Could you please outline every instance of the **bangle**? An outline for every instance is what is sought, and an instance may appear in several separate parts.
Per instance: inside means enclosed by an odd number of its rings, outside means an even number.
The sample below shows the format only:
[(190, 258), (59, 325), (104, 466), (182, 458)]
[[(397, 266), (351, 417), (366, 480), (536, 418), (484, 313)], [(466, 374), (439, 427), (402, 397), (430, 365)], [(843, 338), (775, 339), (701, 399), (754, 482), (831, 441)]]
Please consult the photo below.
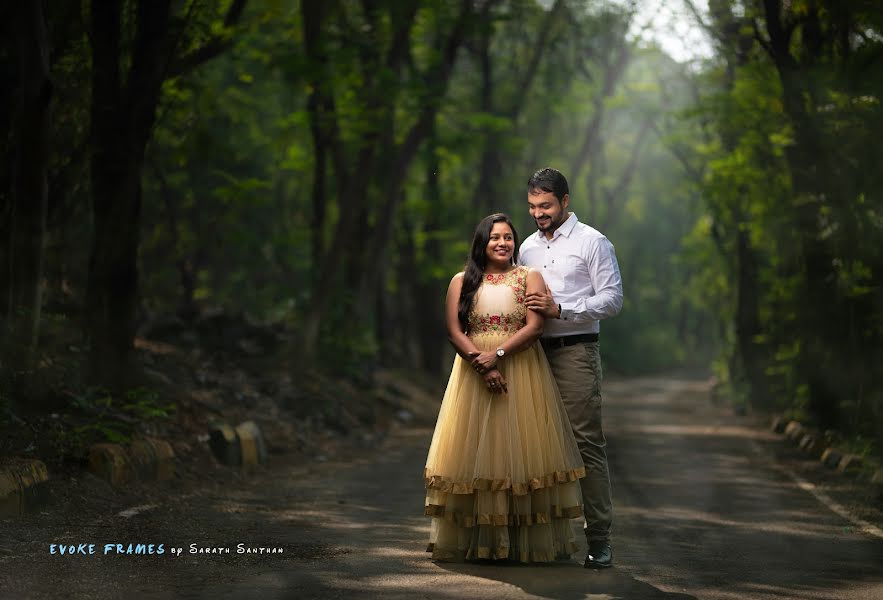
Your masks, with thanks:
[(559, 319), (561, 318), (562, 310), (561, 304), (558, 304), (558, 314), (557, 318)]

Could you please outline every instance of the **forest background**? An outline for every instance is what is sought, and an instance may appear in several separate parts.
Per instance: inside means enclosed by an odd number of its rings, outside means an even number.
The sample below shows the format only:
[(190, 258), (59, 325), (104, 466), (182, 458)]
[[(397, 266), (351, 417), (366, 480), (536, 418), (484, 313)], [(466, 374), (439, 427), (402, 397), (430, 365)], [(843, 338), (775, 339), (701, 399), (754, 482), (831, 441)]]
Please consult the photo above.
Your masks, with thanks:
[(605, 369), (626, 375), (657, 372), (714, 373), (720, 390), (746, 411), (779, 411), (848, 436), (859, 453), (880, 453), (883, 436), (883, 149), (883, 11), (875, 0), (768, 0), (681, 2), (711, 43), (710, 57), (678, 62), (644, 34), (655, 17), (644, 3), (564, 0), (177, 0), (14, 2), (2, 9), (0, 144), (0, 409), (14, 420), (74, 403), (80, 409), (142, 389), (136, 339), (176, 339), (213, 319), (231, 334), (233, 319), (278, 333), (277, 360), (293, 373), (321, 372), (359, 382), (386, 365), (407, 369), (414, 378), (443, 378), (451, 362), (441, 310), (448, 281), (463, 265), (476, 221), (496, 210), (511, 214), (522, 239), (534, 231), (526, 210), (526, 180), (538, 167), (555, 166), (570, 179), (572, 211), (614, 242), (623, 276), (626, 303), (620, 316), (602, 324)]

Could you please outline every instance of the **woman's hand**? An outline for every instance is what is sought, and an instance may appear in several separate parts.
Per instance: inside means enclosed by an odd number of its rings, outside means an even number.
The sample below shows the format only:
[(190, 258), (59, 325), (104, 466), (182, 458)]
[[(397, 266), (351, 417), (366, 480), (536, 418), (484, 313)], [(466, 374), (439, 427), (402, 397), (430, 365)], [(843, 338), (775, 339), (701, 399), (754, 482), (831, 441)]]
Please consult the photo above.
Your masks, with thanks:
[(498, 357), (497, 357), (496, 352), (485, 351), (482, 352), (472, 359), (471, 366), (480, 374), (485, 374), (496, 366)]
[(488, 390), (492, 393), (508, 393), (507, 385), (505, 380), (500, 371), (495, 368), (493, 368), (483, 375)]

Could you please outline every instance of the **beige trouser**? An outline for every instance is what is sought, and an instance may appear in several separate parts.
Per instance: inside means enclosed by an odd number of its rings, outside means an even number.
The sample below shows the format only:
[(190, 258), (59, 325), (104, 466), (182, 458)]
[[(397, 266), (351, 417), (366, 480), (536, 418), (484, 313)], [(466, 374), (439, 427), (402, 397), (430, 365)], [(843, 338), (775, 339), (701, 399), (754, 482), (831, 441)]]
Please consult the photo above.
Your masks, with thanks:
[(609, 541), (613, 510), (605, 441), (602, 426), (602, 406), (601, 387), (602, 375), (599, 342), (585, 342), (557, 348), (546, 348), (545, 352), (561, 394), (586, 470), (586, 477), (580, 480), (586, 521), (585, 534), (589, 541)]

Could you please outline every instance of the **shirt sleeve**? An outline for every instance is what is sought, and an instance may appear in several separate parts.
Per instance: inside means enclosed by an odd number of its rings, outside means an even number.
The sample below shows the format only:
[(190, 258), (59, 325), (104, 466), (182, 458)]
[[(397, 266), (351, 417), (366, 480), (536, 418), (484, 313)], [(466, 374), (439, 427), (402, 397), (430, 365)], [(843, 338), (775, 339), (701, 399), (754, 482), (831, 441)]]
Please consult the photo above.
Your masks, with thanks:
[(594, 295), (579, 298), (575, 301), (561, 304), (561, 319), (575, 322), (596, 321), (615, 316), (621, 311), (623, 300), (622, 280), (613, 245), (605, 236), (589, 246), (587, 260), (589, 273), (594, 291)]
[(520, 245), (518, 254), (517, 265), (522, 266), (527, 266), (525, 262), (524, 256), (525, 250), (529, 248), (528, 240), (524, 240)]

